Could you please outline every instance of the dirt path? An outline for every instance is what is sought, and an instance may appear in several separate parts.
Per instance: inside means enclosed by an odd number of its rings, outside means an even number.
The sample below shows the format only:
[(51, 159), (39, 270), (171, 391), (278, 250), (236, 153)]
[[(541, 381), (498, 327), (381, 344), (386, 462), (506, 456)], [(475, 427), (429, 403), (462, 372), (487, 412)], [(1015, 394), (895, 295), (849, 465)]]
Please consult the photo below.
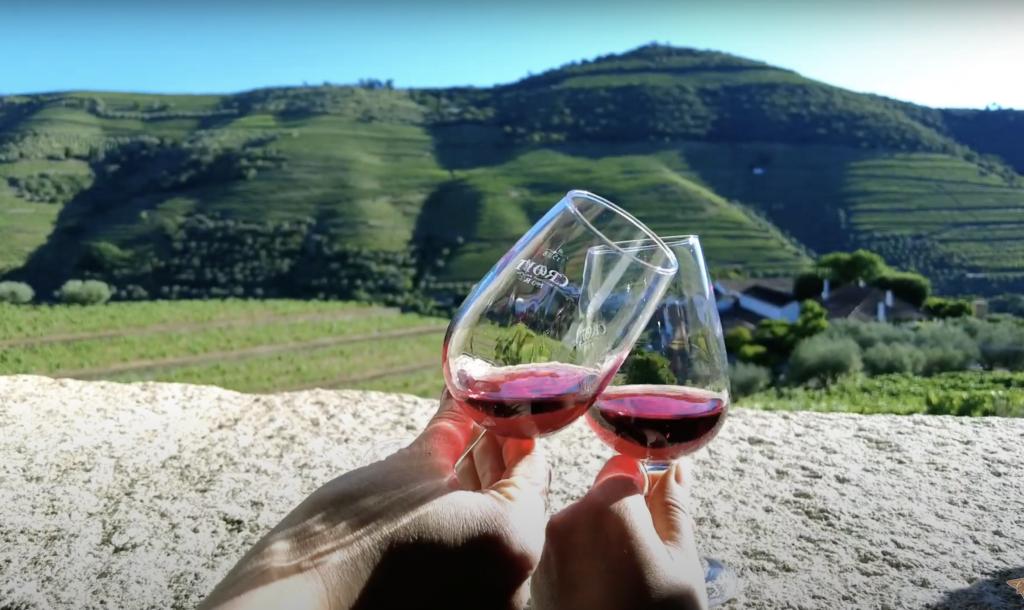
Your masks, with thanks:
[(429, 361), (423, 361), (419, 363), (385, 369), (380, 369), (331, 379), (323, 381), (301, 384), (287, 387), (273, 391), (277, 393), (281, 393), (301, 391), (313, 389), (333, 389), (346, 384), (368, 381), (394, 376), (416, 373), (433, 368), (437, 368), (440, 375), (441, 364), (438, 358), (433, 358)]
[(98, 339), (116, 338), (132, 336), (141, 336), (174, 332), (187, 333), (222, 328), (238, 327), (261, 324), (283, 324), (301, 322), (315, 322), (356, 318), (374, 315), (387, 316), (401, 314), (400, 310), (392, 308), (363, 308), (340, 312), (276, 316), (272, 314), (259, 316), (206, 322), (162, 324), (138, 328), (132, 328), (84, 333), (70, 333), (28, 338), (4, 340), (0, 341), (0, 348), (23, 347), (54, 343), (67, 343)]
[(292, 351), (299, 351), (374, 340), (419, 336), (427, 334), (443, 334), (447, 327), (439, 325), (431, 325), (398, 330), (328, 338), (304, 342), (267, 345), (222, 352), (216, 352), (193, 356), (169, 358), (157, 360), (139, 360), (111, 366), (74, 370), (47, 375), (53, 378), (67, 378), (87, 380), (99, 379), (113, 375), (128, 373), (149, 372), (195, 365), (245, 359)]

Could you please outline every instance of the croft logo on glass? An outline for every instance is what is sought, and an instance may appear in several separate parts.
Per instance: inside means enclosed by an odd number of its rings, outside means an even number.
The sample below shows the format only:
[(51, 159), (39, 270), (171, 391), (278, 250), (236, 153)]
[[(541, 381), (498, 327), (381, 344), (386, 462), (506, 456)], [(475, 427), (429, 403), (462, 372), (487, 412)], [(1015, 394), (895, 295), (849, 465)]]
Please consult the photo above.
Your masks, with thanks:
[(517, 265), (516, 269), (520, 279), (525, 282), (540, 286), (540, 282), (547, 282), (559, 287), (566, 287), (569, 283), (568, 279), (565, 275), (554, 269), (550, 269), (545, 265), (526, 259), (521, 259)]
[(607, 328), (605, 324), (601, 323), (595, 324), (588, 324), (578, 327), (576, 334), (577, 346), (582, 347), (588, 345), (607, 333)]

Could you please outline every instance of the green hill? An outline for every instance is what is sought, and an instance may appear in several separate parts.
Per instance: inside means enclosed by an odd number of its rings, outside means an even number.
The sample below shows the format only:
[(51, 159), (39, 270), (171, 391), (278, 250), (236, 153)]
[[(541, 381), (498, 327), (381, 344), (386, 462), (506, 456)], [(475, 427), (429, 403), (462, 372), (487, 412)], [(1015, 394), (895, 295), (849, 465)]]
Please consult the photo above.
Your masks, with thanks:
[[(334, 281), (338, 290), (371, 290), (377, 264), (416, 266), (415, 276), (445, 281), (474, 281), (569, 188), (590, 189), (619, 203), (664, 234), (699, 233), (712, 269), (757, 274), (791, 274), (808, 264), (808, 250), (820, 253), (867, 245), (883, 253), (890, 264), (926, 272), (943, 292), (1024, 290), (1024, 213), (1022, 112), (937, 110), (831, 87), (763, 63), (719, 53), (650, 45), (624, 54), (582, 61), (495, 88), (401, 90), (373, 79), (356, 85), (266, 89), (225, 96), (67, 92), (0, 98), (0, 265), (45, 293), (71, 277), (95, 276), (167, 296), (203, 294), (214, 288), (236, 294), (319, 293)], [(344, 275), (359, 256), (363, 276)], [(396, 276), (387, 280), (396, 286), (412, 279)], [(448, 261), (440, 271), (432, 265), (435, 257)]]

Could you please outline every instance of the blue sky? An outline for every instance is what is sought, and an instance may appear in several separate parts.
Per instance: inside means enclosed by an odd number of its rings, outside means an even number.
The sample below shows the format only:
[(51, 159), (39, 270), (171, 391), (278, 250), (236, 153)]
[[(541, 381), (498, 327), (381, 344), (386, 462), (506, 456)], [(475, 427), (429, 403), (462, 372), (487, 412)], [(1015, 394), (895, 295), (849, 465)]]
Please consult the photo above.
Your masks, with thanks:
[(354, 82), (363, 77), (393, 79), (399, 87), (470, 85), (483, 86), (507, 82), (571, 61), (629, 49), (652, 41), (724, 51), (790, 68), (810, 77), (853, 90), (877, 93), (926, 105), (946, 107), (983, 107), (991, 103), (1024, 110), (1024, 81), (1017, 66), (1024, 55), (1024, 0), (888, 0), (835, 1), (769, 0), (631, 0), (615, 3), (605, 0), (507, 0), (490, 4), (482, 0), (294, 0), (287, 2), (221, 0), (161, 2), (162, 9), (118, 0), (1, 0), (0, 5), (0, 94), (77, 89), (160, 92), (232, 92), (266, 86)]

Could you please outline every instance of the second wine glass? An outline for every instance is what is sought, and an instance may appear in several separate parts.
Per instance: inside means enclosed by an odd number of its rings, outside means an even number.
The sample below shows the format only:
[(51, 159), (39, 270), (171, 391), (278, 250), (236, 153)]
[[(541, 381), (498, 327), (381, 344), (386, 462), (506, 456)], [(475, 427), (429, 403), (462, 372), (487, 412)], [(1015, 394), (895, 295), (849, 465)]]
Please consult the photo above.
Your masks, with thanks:
[[(590, 426), (604, 442), (620, 453), (644, 460), (648, 471), (664, 470), (677, 458), (694, 453), (713, 439), (724, 423), (729, 403), (728, 364), (720, 320), (698, 238), (694, 236), (664, 237), (664, 241), (675, 253), (680, 268), (618, 374), (587, 414)], [(602, 277), (618, 264), (623, 254), (609, 248), (596, 248), (591, 251), (588, 266), (594, 276)], [(638, 241), (619, 245), (626, 252), (650, 250), (657, 245), (649, 241)]]
[[(694, 235), (662, 238), (678, 259), (678, 271), (646, 327), (616, 377), (587, 412), (586, 420), (600, 439), (619, 453), (642, 460), (648, 473), (666, 470), (674, 460), (691, 454), (708, 444), (722, 428), (730, 402), (727, 354), (715, 298), (698, 238)], [(590, 285), (601, 285), (603, 276), (619, 265), (622, 255), (661, 246), (650, 241), (639, 241), (629, 244), (619, 244), (617, 249), (598, 247), (589, 252), (586, 292), (591, 292)], [(701, 556), (710, 607), (719, 606), (735, 596), (739, 589), (739, 581), (735, 572), (717, 559)]]

